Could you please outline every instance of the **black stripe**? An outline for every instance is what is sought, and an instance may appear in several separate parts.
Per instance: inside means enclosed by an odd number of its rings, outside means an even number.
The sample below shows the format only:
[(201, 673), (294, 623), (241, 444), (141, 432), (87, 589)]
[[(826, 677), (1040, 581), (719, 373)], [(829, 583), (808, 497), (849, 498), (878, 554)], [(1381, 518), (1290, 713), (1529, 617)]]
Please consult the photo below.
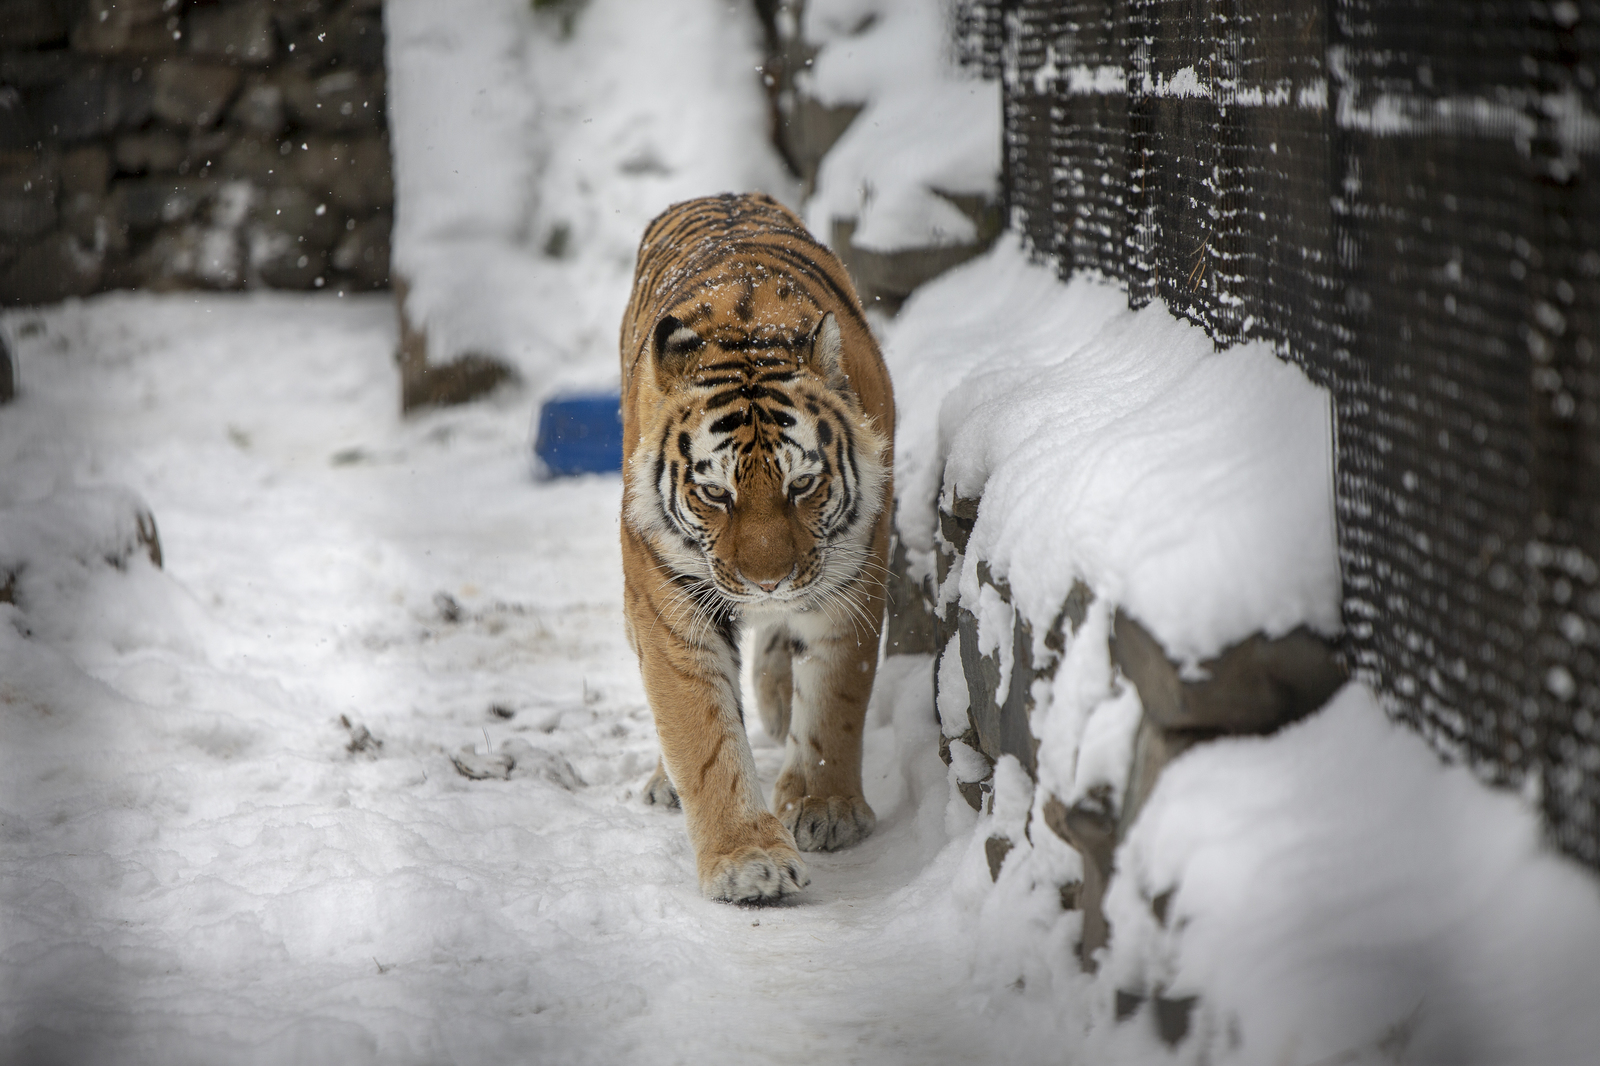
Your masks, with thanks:
[(748, 423), (749, 417), (749, 408), (723, 416), (711, 424), (709, 431), (715, 433), (727, 433)]

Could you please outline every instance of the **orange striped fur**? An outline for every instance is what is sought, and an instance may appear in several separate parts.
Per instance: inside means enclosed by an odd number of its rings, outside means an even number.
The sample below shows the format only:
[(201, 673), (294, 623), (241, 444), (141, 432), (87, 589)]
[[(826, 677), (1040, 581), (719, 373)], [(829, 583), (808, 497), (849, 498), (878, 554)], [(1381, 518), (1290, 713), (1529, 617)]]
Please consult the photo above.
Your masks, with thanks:
[[(763, 901), (794, 893), (808, 880), (799, 851), (845, 847), (869, 835), (876, 821), (861, 788), (861, 733), (876, 666), (884, 603), (894, 416), (890, 380), (847, 274), (836, 258), (810, 237), (796, 216), (767, 196), (730, 194), (676, 204), (650, 224), (641, 241), (631, 299), (621, 327), (624, 498), (621, 528), (627, 626), (661, 738), (662, 762), (646, 793), (651, 802), (682, 802), (703, 893), (714, 899)], [(787, 752), (770, 811), (759, 792), (743, 718), (739, 678), (741, 645), (753, 649), (758, 707), (767, 730), (784, 741)]]

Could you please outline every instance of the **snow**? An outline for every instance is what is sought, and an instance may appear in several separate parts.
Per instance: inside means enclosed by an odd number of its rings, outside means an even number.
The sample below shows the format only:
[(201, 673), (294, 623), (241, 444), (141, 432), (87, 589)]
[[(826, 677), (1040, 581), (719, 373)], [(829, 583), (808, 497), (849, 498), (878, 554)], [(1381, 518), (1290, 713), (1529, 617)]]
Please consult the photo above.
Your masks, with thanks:
[(1001, 108), (998, 83), (983, 81), (953, 65), (946, 42), (947, 26), (943, 5), (920, 0), (822, 0), (804, 5), (803, 36), (819, 50), (811, 66), (795, 79), (799, 90), (828, 106), (857, 105), (864, 107), (824, 159), (804, 215), (811, 231), (828, 241), (835, 220), (856, 219), (853, 244), (878, 251), (972, 243), (978, 237), (973, 221), (940, 193), (994, 197), (998, 189)]
[[(993, 1034), (965, 980), (963, 922), (947, 887), (961, 852), (946, 830), (950, 793), (931, 707), (931, 661), (917, 656), (888, 662), (869, 718), (867, 791), (880, 827), (860, 848), (811, 858), (812, 884), (795, 907), (748, 910), (703, 902), (681, 818), (646, 807), (636, 795), (655, 764), (657, 743), (621, 624), (616, 477), (537, 482), (530, 474), (525, 393), (401, 422), (396, 416), (392, 313), (384, 298), (115, 295), (3, 320), (17, 341), (23, 395), (0, 413), (0, 559), (24, 566), (15, 605), (0, 606), (0, 1061), (149, 1062), (873, 1061), (910, 1063), (977, 1055)], [(140, 502), (158, 521), (166, 568), (134, 552), (120, 570), (101, 559), (97, 544), (125, 541)], [(511, 755), (509, 779), (463, 777), (451, 756)], [(758, 767), (770, 789), (782, 750), (757, 734)]]
[(768, 114), (757, 71), (762, 61), (761, 31), (752, 6), (706, 0), (672, 5), (600, 0), (533, 10), (527, 0), (393, 0), (385, 5), (397, 210), (393, 240), (395, 272), (410, 284), (409, 317), (428, 330), (429, 358), (440, 363), (474, 350), (506, 360), (540, 393), (616, 386), (616, 326), (626, 303), (639, 236), (648, 221), (674, 202), (715, 192), (761, 190), (792, 203), (797, 189), (768, 142)]
[[(727, 188), (786, 187), (765, 138), (753, 16), (716, 5), (641, 5), (605, 0), (533, 13), (522, 0), (388, 3), (399, 210), (395, 253), (440, 358), (477, 347), (516, 362), (524, 382), (471, 406), (399, 418), (393, 306), (383, 296), (115, 295), (1, 316), (22, 385), (0, 425), (0, 1063), (1039, 1063), (1581, 1062), (1600, 1044), (1600, 887), (1540, 840), (1537, 795), (1490, 791), (1390, 720), (1360, 685), (1278, 736), (1201, 744), (1167, 767), (1119, 851), (1106, 904), (1114, 932), (1092, 975), (1076, 962), (1082, 915), (1060, 904), (1084, 864), (1043, 822), (1042, 803), (1119, 782), (1139, 707), (1107, 656), (1114, 607), (1141, 617), (1176, 654), (1200, 658), (1250, 629), (1337, 625), (1324, 396), (1260, 346), (1217, 353), (1199, 331), (1088, 278), (1064, 285), (1008, 242), (918, 293), (883, 333), (898, 391), (899, 531), (930, 573), (938, 499), (982, 494), (980, 517), (947, 591), (981, 614), (980, 645), (1006, 656), (1014, 610), (1042, 635), (1077, 578), (1096, 592), (1053, 674), (1034, 683), (1039, 782), (1011, 755), (996, 761), (988, 810), (974, 813), (955, 786), (988, 770), (958, 739), (970, 720), (957, 646), (946, 650), (936, 719), (929, 657), (885, 661), (867, 719), (865, 782), (879, 828), (858, 848), (809, 857), (812, 885), (791, 905), (749, 910), (702, 900), (681, 818), (640, 802), (658, 747), (621, 621), (616, 477), (536, 480), (529, 453), (528, 414), (548, 391), (608, 381), (637, 232), (668, 201)], [(912, 135), (875, 142), (870, 116), (909, 130), (881, 70), (917, 71), (916, 92), (934, 86), (937, 5), (821, 0), (806, 6), (819, 91), (868, 102), (810, 208), (825, 215), (902, 162), (915, 180), (877, 186), (879, 240), (926, 239), (949, 220), (925, 188), (954, 174), (992, 182), (994, 140), (959, 149), (931, 106)], [(1170, 1051), (1156, 1034), (1154, 1000), (1198, 996), (1187, 1040)], [(782, 752), (752, 724), (757, 769), (770, 788)], [(1007, 582), (1011, 604), (974, 580), (978, 557)], [(147, 511), (159, 529), (162, 567), (150, 559)], [(1012, 845), (991, 879), (990, 839)], [(1143, 1004), (1118, 1022), (1118, 993)]]
[(1177, 660), (1202, 660), (1260, 630), (1275, 637), (1304, 624), (1329, 635), (1339, 628), (1339, 585), (1332, 504), (1331, 418), (1327, 394), (1260, 342), (1216, 352), (1206, 333), (1155, 304), (1134, 313), (1119, 289), (1085, 276), (1062, 287), (1049, 266), (1031, 263), (1014, 238), (919, 290), (905, 306), (885, 349), (897, 391), (897, 523), (903, 539), (929, 569), (937, 498), (983, 498), (958, 584), (962, 602), (976, 613), (981, 603), (977, 559), (1010, 584), (1013, 602), (1042, 638), (1078, 579), (1143, 622)]

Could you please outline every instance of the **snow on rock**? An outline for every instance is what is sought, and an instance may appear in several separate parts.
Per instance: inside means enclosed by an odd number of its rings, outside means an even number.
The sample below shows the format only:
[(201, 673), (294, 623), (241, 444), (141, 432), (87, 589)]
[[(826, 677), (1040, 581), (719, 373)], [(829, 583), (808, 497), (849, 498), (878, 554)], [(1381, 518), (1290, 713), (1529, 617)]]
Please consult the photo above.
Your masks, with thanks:
[[(1335, 1058), (1488, 1064), (1585, 1062), (1600, 1045), (1600, 893), (1592, 877), (1542, 844), (1534, 810), (1518, 795), (1487, 790), (1465, 768), (1442, 765), (1417, 736), (1387, 720), (1369, 689), (1350, 684), (1324, 711), (1270, 739), (1231, 739), (1203, 746), (1169, 766), (1117, 857), (1119, 872), (1105, 903), (1116, 930), (1104, 965), (1105, 983), (1147, 994), (1163, 987), (1168, 997), (1201, 995), (1191, 1055), (1238, 1063), (1319, 1062)], [(1160, 918), (1151, 901), (1170, 892)]]
[[(931, 283), (911, 298), (885, 348), (901, 411), (896, 444), (899, 531), (910, 549), (930, 554), (938, 496), (983, 498), (966, 554), (1010, 583), (1013, 602), (1042, 635), (1078, 579), (1146, 624), (1176, 659), (1201, 660), (1258, 631), (1277, 637), (1304, 623), (1328, 635), (1339, 629), (1339, 586), (1332, 507), (1331, 426), (1327, 395), (1261, 343), (1216, 352), (1205, 332), (1173, 316), (1159, 303), (1131, 312), (1120, 289), (1082, 276), (1063, 286), (1048, 266), (1032, 264), (1014, 240)], [(960, 575), (961, 602), (975, 612), (981, 599), (976, 567), (969, 562)]]
[(760, 190), (791, 201), (795, 188), (768, 142), (766, 102), (756, 71), (762, 61), (760, 28), (752, 7), (704, 1), (670, 4), (599, 0), (534, 10), (526, 0), (394, 0), (384, 6), (389, 43), (390, 113), (396, 177), (395, 270), (409, 283), (408, 316), (428, 332), (430, 359), (439, 363), (471, 351), (509, 360), (538, 391), (604, 385), (616, 379), (616, 327), (626, 303), (638, 239), (648, 221), (672, 203), (713, 192)]
[(951, 63), (945, 5), (923, 0), (811, 0), (804, 7), (803, 37), (819, 47), (812, 65), (796, 77), (796, 89), (828, 106), (865, 105), (824, 159), (806, 213), (807, 227), (827, 241), (835, 219), (857, 219), (851, 242), (862, 248), (885, 252), (974, 242), (978, 235), (973, 221), (940, 193), (995, 196), (1000, 166), (1000, 100), (998, 84), (959, 70)]

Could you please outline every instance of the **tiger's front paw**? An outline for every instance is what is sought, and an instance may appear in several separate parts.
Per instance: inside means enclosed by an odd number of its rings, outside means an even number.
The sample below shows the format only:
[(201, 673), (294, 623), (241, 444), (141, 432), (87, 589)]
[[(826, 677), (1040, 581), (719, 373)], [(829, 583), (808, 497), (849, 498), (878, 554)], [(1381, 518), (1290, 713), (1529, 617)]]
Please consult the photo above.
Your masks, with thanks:
[(792, 834), (800, 851), (835, 850), (853, 845), (870, 835), (876, 824), (876, 815), (862, 796), (804, 796), (780, 802), (778, 813), (781, 822)]
[(810, 881), (805, 865), (794, 847), (790, 836), (770, 813), (761, 812), (753, 823), (735, 835), (740, 838), (721, 851), (701, 854), (699, 863), (700, 881), (703, 893), (708, 899), (752, 903), (772, 902), (797, 892)]
[(785, 896), (794, 894), (810, 882), (805, 867), (797, 852), (786, 847), (762, 848), (748, 847), (732, 855), (718, 857), (701, 877), (702, 892), (708, 899), (745, 903), (775, 902)]

